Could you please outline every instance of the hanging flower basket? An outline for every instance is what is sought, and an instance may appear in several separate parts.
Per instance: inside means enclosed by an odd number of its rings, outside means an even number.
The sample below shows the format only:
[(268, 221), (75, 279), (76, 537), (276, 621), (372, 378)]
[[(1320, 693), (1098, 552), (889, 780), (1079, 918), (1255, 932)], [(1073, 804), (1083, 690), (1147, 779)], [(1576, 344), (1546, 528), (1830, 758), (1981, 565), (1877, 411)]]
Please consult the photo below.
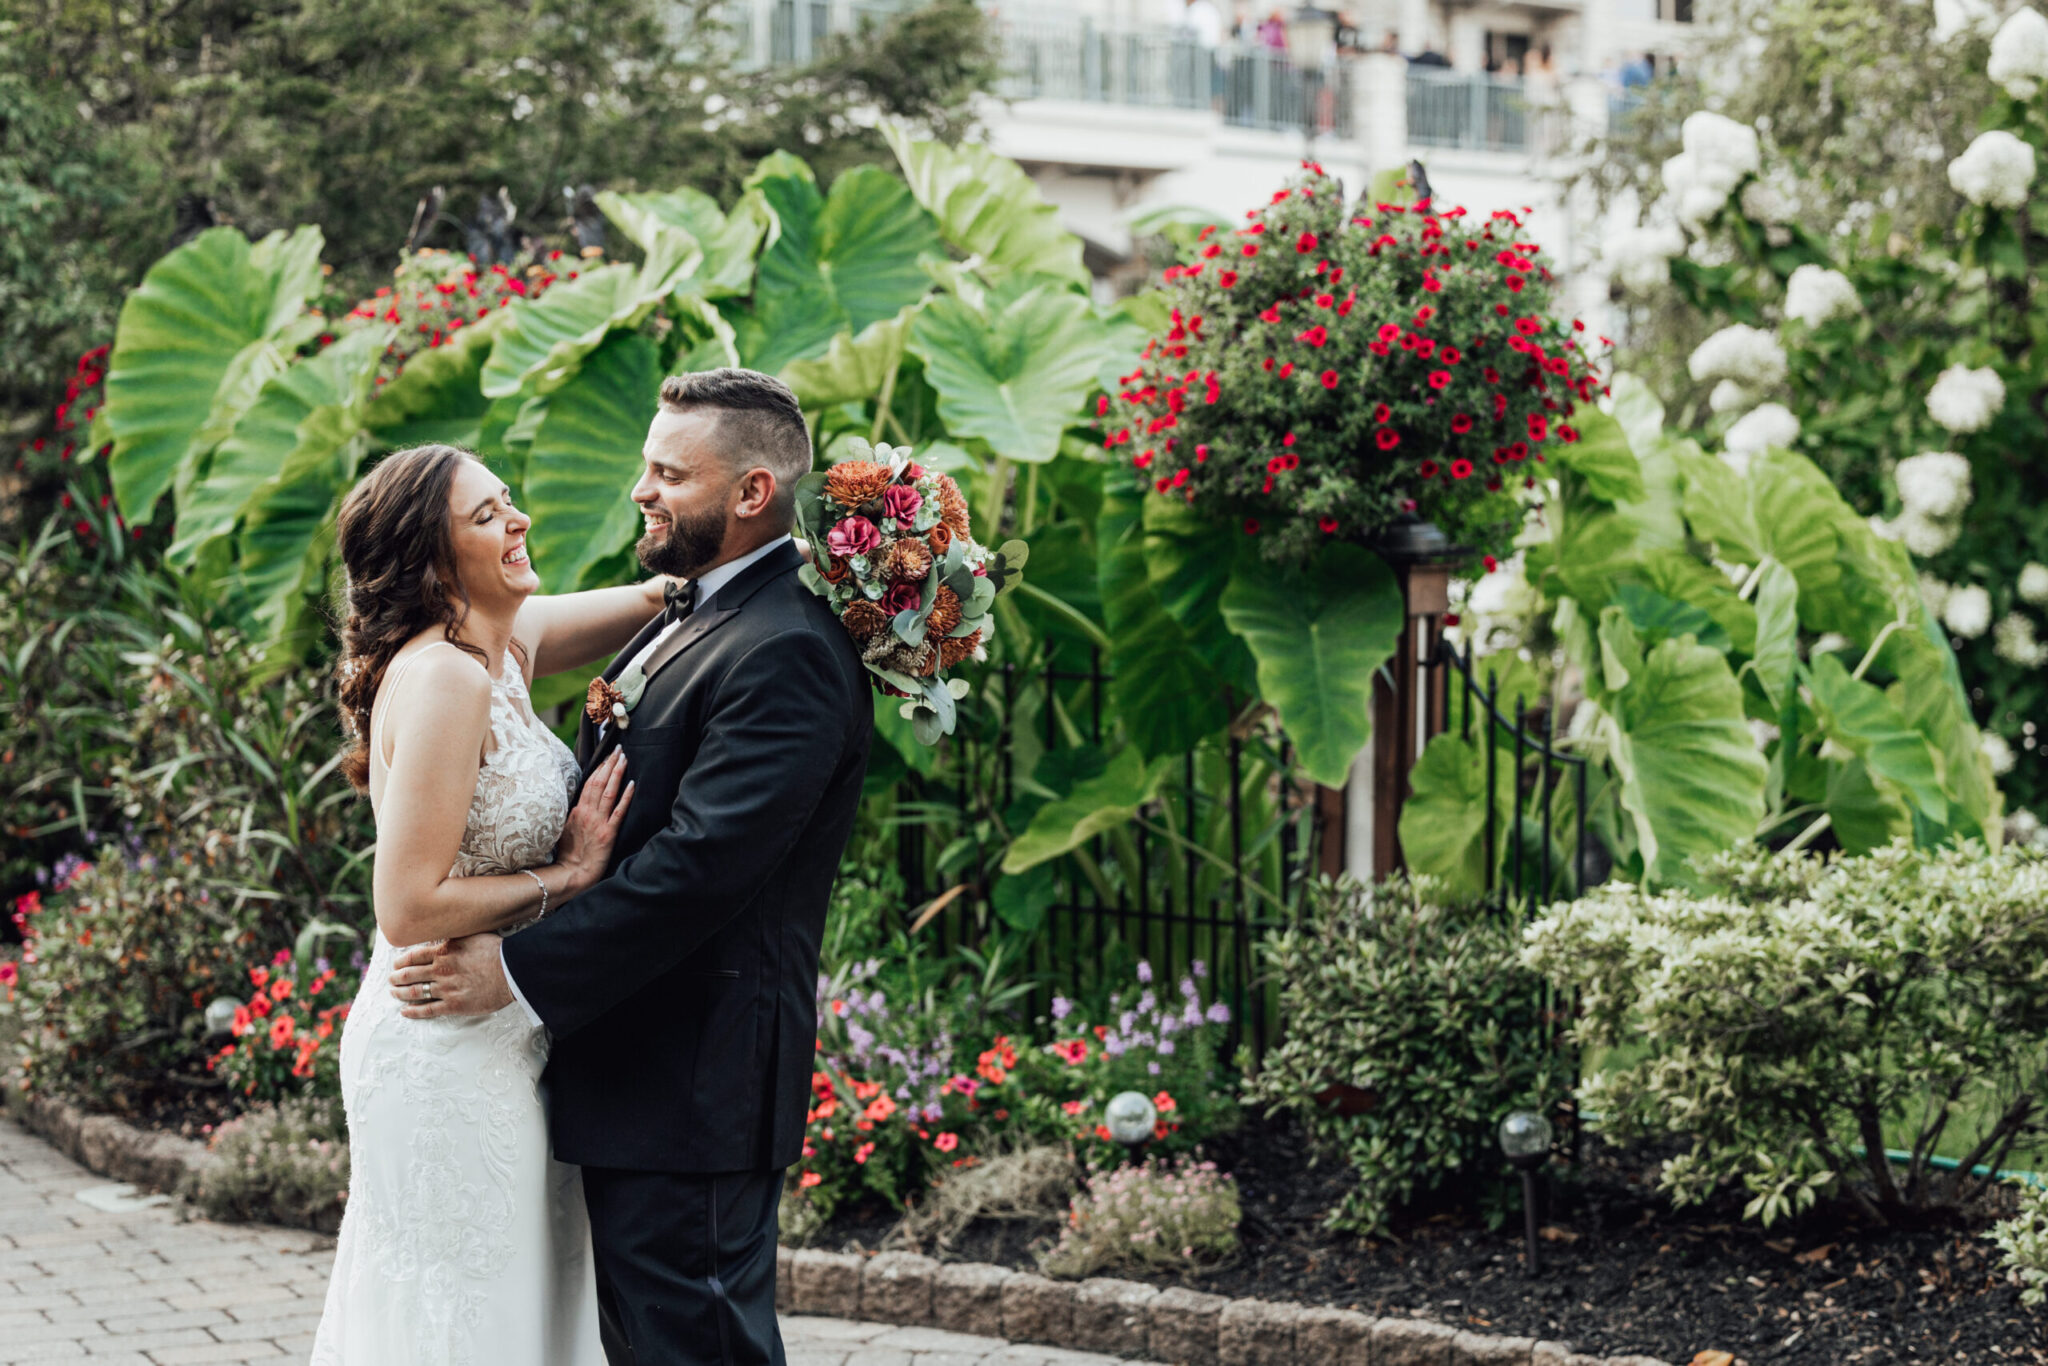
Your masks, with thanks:
[(1370, 545), (1404, 513), (1431, 521), (1474, 554), (1505, 551), (1526, 506), (1541, 494), (1539, 471), (1549, 444), (1576, 441), (1573, 412), (1604, 391), (1582, 322), (1554, 318), (1555, 281), (1519, 215), (1502, 209), (1483, 219), (1429, 202), (1344, 204), (1341, 186), (1317, 165), (1305, 169), (1234, 232), (1206, 231), (1163, 276), (1172, 303), (1169, 330), (1150, 342), (1114, 397), (1101, 400), (1105, 444), (1160, 496), (1176, 498), (1241, 530), (1271, 561), (1305, 563), (1333, 537)]

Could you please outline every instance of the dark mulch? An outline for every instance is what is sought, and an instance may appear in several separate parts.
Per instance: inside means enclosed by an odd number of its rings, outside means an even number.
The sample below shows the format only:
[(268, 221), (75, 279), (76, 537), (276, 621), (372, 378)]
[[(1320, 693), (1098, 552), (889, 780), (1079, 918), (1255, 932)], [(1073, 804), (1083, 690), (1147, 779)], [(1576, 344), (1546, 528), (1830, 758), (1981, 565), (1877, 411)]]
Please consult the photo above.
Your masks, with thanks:
[[(1498, 1232), (1487, 1229), (1476, 1191), (1464, 1191), (1469, 1207), (1424, 1210), (1389, 1240), (1363, 1240), (1322, 1230), (1322, 1217), (1345, 1189), (1341, 1168), (1311, 1166), (1304, 1136), (1287, 1122), (1250, 1122), (1215, 1143), (1213, 1157), (1238, 1178), (1245, 1214), (1242, 1251), (1228, 1267), (1181, 1277), (1139, 1277), (1215, 1293), (1346, 1307), (1383, 1317), (1415, 1313), (1475, 1330), (1567, 1341), (1592, 1354), (1639, 1352), (1682, 1364), (1702, 1350), (1725, 1350), (1750, 1363), (2048, 1362), (2048, 1311), (2025, 1309), (1996, 1268), (1997, 1251), (1978, 1228), (1877, 1229), (1839, 1209), (1819, 1210), (1768, 1231), (1740, 1221), (1741, 1199), (1733, 1197), (1679, 1212), (1655, 1191), (1655, 1158), (1589, 1140), (1582, 1165), (1551, 1184), (1540, 1277), (1524, 1275), (1519, 1214)], [(970, 1228), (944, 1255), (1028, 1268), (1050, 1230), (984, 1221)], [(892, 1223), (884, 1210), (847, 1211), (825, 1231), (824, 1244), (875, 1246)]]

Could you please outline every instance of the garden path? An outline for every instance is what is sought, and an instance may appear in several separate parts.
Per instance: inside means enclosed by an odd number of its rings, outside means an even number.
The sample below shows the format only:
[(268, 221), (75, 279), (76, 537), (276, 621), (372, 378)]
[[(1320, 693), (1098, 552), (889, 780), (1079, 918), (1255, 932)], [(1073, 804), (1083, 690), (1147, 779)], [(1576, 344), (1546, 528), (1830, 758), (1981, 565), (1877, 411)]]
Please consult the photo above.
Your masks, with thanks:
[[(106, 1199), (107, 1183), (13, 1123), (0, 1118), (0, 1365), (70, 1361), (138, 1366), (306, 1359), (324, 1298), (332, 1252), (332, 1239), (282, 1228), (180, 1220), (171, 1209)], [(807, 1316), (782, 1318), (789, 1366), (1115, 1366), (1111, 1357), (939, 1331)]]

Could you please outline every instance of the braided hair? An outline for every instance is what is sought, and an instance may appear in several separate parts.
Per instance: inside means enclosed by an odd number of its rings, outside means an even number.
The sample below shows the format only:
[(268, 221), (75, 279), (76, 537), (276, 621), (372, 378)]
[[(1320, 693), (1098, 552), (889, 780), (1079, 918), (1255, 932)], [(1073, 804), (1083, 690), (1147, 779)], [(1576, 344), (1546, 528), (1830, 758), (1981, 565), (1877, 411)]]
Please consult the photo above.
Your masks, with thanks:
[(370, 721), (374, 702), (390, 662), (404, 645), (430, 626), (441, 625), (445, 640), (488, 665), (484, 650), (457, 637), (472, 605), (454, 566), (449, 493), (461, 462), (478, 458), (456, 446), (429, 444), (394, 453), (377, 465), (347, 496), (337, 520), (337, 544), (345, 571), (342, 652), (336, 668), (347, 741), (341, 772), (358, 792), (368, 794)]

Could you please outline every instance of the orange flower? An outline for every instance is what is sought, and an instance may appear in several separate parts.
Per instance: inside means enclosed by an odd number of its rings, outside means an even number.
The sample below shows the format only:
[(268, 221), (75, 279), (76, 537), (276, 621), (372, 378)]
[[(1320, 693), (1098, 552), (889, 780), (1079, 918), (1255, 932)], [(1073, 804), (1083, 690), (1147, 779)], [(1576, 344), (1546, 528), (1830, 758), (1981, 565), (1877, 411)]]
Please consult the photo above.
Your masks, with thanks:
[(1078, 1038), (1053, 1045), (1054, 1051), (1070, 1066), (1078, 1065), (1086, 1061), (1089, 1049), (1084, 1041)]
[(962, 620), (962, 606), (957, 596), (950, 587), (941, 585), (935, 595), (932, 609), (927, 619), (927, 628), (930, 635), (944, 639)]
[(1111, 1141), (1112, 1137), (1111, 1132), (1106, 1125), (1098, 1124), (1094, 1131), (1096, 1138), (1103, 1141)]
[(813, 1171), (806, 1171), (800, 1177), (799, 1184), (801, 1188), (807, 1189), (822, 1184), (823, 1178), (820, 1173)]
[(862, 1100), (869, 1100), (880, 1094), (882, 1088), (880, 1084), (872, 1081), (853, 1082), (852, 1088), (856, 1098)]
[(938, 478), (941, 518), (956, 537), (971, 538), (971, 530), (968, 503), (956, 482), (948, 475), (940, 474)]
[(253, 1028), (253, 1017), (247, 1007), (237, 1007), (233, 1019), (231, 1030), (234, 1037), (239, 1038)]
[(864, 1115), (868, 1120), (879, 1122), (886, 1120), (896, 1111), (897, 1106), (893, 1099), (885, 1094), (877, 1097), (865, 1108)]
[(267, 995), (260, 993), (248, 1003), (248, 1009), (258, 1018), (265, 1018), (271, 1013), (272, 1003)]
[(925, 537), (935, 557), (943, 556), (950, 547), (954, 536), (952, 528), (942, 521), (933, 526)]
[(879, 635), (889, 627), (890, 615), (874, 604), (864, 600), (858, 600), (849, 604), (842, 616), (842, 621), (847, 631), (856, 641), (865, 642)]
[(1087, 1100), (1077, 1099), (1063, 1103), (1063, 1112), (1070, 1116), (1078, 1115), (1088, 1104)]
[(1177, 1104), (1172, 1096), (1162, 1089), (1154, 1098), (1155, 1109), (1162, 1114), (1172, 1112), (1177, 1108)]
[(836, 584), (842, 582), (850, 571), (850, 567), (846, 561), (836, 556), (827, 554), (825, 566), (820, 575), (826, 582)]
[(814, 1113), (817, 1118), (828, 1118), (836, 1112), (837, 1104), (836, 1099), (828, 1096), (820, 1102)]
[(881, 566), (884, 577), (892, 583), (922, 583), (930, 573), (933, 561), (932, 552), (922, 541), (906, 538), (892, 542), (881, 557)]
[(294, 986), (293, 981), (288, 978), (281, 978), (269, 985), (269, 994), (273, 1000), (282, 1002), (291, 996)]
[(964, 637), (952, 638), (942, 638), (939, 643), (939, 661), (941, 667), (950, 668), (973, 656), (974, 651), (981, 643), (982, 633), (979, 628)]
[(270, 1024), (269, 1039), (273, 1051), (281, 1050), (292, 1041), (295, 1030), (295, 1020), (288, 1014), (281, 1014)]
[(826, 488), (827, 496), (849, 510), (856, 509), (880, 496), (893, 480), (893, 474), (888, 466), (874, 462), (849, 460), (832, 466), (828, 472)]
[(956, 1134), (948, 1132), (939, 1134), (933, 1141), (934, 1147), (941, 1152), (951, 1152), (957, 1147), (958, 1139)]
[(267, 984), (269, 976), (269, 970), (265, 967), (257, 967), (249, 970), (249, 977), (253, 986), (260, 988)]
[(854, 1152), (853, 1159), (856, 1163), (864, 1165), (872, 1153), (876, 1145), (872, 1140), (859, 1146)]

